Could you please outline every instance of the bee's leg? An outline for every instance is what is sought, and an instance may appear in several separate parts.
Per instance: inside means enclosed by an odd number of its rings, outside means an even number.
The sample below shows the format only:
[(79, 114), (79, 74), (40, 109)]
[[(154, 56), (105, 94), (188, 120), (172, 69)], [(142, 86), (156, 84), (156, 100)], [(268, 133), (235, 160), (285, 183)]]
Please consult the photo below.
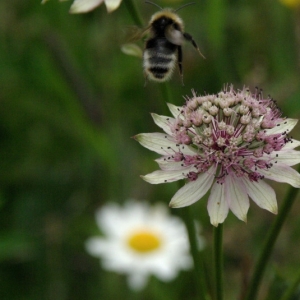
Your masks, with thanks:
[(182, 63), (182, 47), (180, 46), (178, 46), (178, 55), (177, 59), (178, 63), (179, 71), (181, 78), (182, 85), (184, 86), (183, 79)]
[(148, 77), (146, 73), (144, 72), (145, 81), (144, 86), (145, 88), (146, 86), (148, 81)]
[(205, 57), (201, 52), (196, 43), (191, 35), (187, 33), (183, 33), (184, 38), (188, 41), (191, 42), (194, 47), (205, 60)]

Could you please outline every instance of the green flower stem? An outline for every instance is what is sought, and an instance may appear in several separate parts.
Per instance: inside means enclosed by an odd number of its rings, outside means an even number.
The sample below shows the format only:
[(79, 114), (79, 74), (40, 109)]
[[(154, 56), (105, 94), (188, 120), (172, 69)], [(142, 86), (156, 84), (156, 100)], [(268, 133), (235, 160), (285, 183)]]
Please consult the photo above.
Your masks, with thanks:
[(299, 271), (294, 281), (291, 285), (286, 291), (280, 299), (281, 300), (291, 300), (295, 291), (297, 288), (300, 282), (300, 271)]
[(219, 224), (218, 227), (214, 227), (214, 257), (215, 277), (215, 299), (218, 300), (223, 300), (223, 242), (222, 244), (223, 236), (223, 224)]
[(160, 84), (161, 90), (163, 96), (164, 102), (170, 103), (174, 103), (172, 101), (172, 97), (169, 85), (167, 82), (165, 82)]
[(124, 0), (126, 6), (128, 11), (136, 25), (142, 27), (144, 26), (144, 23), (142, 18), (136, 6), (134, 1), (132, 0)]
[(206, 278), (203, 260), (202, 261), (201, 253), (198, 249), (197, 242), (197, 237), (196, 233), (194, 220), (190, 205), (187, 207), (180, 210), (181, 216), (184, 221), (187, 228), (190, 245), (191, 253), (193, 258), (196, 281), (195, 285), (196, 285), (198, 292), (198, 298), (202, 300), (207, 300), (212, 299), (208, 295), (206, 287), (206, 283), (205, 278)]
[(245, 300), (255, 300), (257, 297), (258, 290), (268, 261), (276, 240), (278, 236), (284, 222), (296, 198), (297, 193), (299, 189), (291, 187), (286, 197), (283, 202), (282, 206), (268, 234), (259, 257), (255, 268), (252, 277), (249, 287), (248, 293)]

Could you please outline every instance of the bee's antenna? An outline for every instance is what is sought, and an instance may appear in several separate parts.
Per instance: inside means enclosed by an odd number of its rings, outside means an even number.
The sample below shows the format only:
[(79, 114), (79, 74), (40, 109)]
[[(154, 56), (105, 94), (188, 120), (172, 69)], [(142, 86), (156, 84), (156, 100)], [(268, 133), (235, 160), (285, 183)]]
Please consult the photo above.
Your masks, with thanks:
[(194, 2), (190, 2), (192, 3), (188, 3), (180, 7), (173, 12), (176, 12), (185, 7), (190, 5), (197, 4)]
[(145, 1), (145, 3), (154, 5), (155, 6), (161, 9), (161, 10), (164, 9), (157, 4), (153, 2), (149, 1)]

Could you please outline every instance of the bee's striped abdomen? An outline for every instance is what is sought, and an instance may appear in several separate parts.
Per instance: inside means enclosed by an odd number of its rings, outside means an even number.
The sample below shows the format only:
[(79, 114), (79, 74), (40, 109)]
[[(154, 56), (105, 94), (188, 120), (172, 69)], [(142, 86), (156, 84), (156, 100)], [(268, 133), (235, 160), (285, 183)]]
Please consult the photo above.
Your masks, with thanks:
[(156, 81), (160, 81), (160, 82), (168, 80), (171, 76), (173, 72), (177, 58), (176, 57), (176, 52), (177, 46), (172, 44), (164, 38), (155, 39), (151, 39), (147, 41), (143, 57), (144, 61), (144, 72), (147, 78)]

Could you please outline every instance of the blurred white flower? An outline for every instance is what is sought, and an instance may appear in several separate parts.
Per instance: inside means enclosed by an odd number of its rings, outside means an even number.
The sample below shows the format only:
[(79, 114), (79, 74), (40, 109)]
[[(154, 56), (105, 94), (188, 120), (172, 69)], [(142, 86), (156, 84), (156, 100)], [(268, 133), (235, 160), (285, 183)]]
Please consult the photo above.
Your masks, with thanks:
[(94, 9), (100, 5), (104, 2), (109, 13), (117, 9), (119, 6), (121, 2), (121, 0), (75, 0), (72, 5), (70, 9), (70, 13), (85, 13), (90, 11)]
[(98, 225), (105, 237), (100, 236), (89, 238), (86, 242), (86, 250), (92, 255), (102, 259), (102, 265), (104, 269), (128, 275), (128, 283), (131, 289), (136, 290), (140, 290), (145, 286), (150, 275), (153, 275), (162, 281), (170, 281), (174, 279), (180, 270), (189, 270), (192, 266), (192, 261), (189, 251), (189, 244), (186, 229), (183, 223), (179, 218), (169, 215), (167, 208), (161, 204), (157, 204), (151, 207), (146, 203), (129, 200), (124, 207), (111, 203), (96, 212), (96, 220)]
[[(50, 0), (42, 0), (41, 4), (44, 4)], [(67, 1), (69, 0), (58, 0), (61, 2)]]
[[(122, 0), (74, 0), (73, 4), (72, 4), (70, 9), (70, 13), (86, 13), (91, 11), (102, 4), (104, 2), (109, 13), (115, 10), (119, 7)], [(44, 4), (50, 0), (42, 0), (41, 4)], [(59, 0), (60, 2), (67, 1), (69, 0)]]

